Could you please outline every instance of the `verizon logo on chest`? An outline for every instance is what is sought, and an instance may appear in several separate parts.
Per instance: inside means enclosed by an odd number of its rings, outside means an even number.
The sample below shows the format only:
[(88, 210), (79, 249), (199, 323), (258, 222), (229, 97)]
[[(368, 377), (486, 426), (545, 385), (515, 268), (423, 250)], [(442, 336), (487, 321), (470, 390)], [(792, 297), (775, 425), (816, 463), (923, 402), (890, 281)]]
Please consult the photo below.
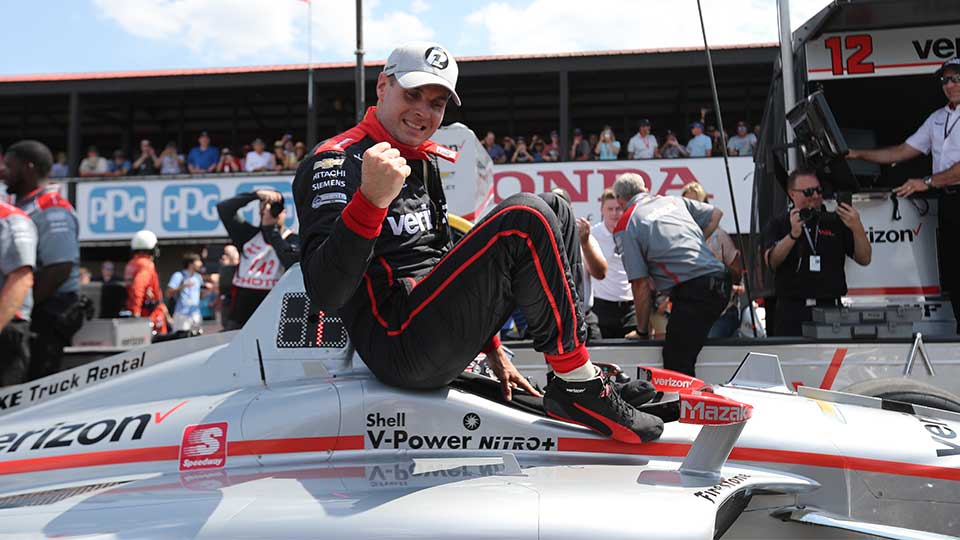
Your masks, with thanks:
[(432, 213), (425, 203), (422, 208), (422, 210), (395, 215), (387, 215), (387, 221), (394, 236), (402, 236), (403, 234), (412, 235), (426, 232), (433, 229)]

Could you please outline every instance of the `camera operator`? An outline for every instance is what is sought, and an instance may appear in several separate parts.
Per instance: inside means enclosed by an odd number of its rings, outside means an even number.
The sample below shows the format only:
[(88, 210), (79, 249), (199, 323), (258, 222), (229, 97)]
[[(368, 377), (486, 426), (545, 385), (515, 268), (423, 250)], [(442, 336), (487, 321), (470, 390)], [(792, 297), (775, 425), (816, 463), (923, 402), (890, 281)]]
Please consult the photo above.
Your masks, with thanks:
[(772, 219), (765, 228), (764, 241), (768, 248), (765, 252), (765, 260), (775, 275), (775, 290), (777, 299), (774, 336), (800, 336), (803, 322), (812, 320), (812, 306), (838, 306), (840, 297), (848, 293), (844, 269), (845, 257), (850, 256), (863, 267), (871, 261), (871, 248), (858, 212), (851, 205), (841, 202), (834, 213), (823, 213), (822, 187), (814, 171), (799, 168), (790, 174), (787, 187), (791, 204), (788, 212)]
[[(931, 189), (941, 189), (939, 204), (939, 231), (955, 231), (960, 229), (960, 157), (960, 130), (954, 130), (960, 120), (960, 111), (956, 110), (960, 102), (960, 58), (954, 58), (943, 63), (936, 73), (943, 92), (948, 101), (947, 105), (931, 113), (918, 130), (900, 145), (873, 150), (851, 149), (846, 159), (858, 159), (881, 164), (891, 164), (908, 160), (927, 154), (932, 154), (932, 174), (921, 179), (911, 178), (894, 190), (897, 196), (904, 197)], [(952, 306), (957, 323), (957, 332), (960, 333), (960, 284), (957, 277), (960, 273), (960, 253), (950, 245), (938, 250), (944, 289), (950, 293)]]
[[(228, 320), (223, 324), (226, 330), (238, 329), (242, 327), (274, 286), (287, 268), (299, 261), (299, 237), (292, 230), (285, 227), (286, 214), (283, 197), (278, 191), (261, 189), (251, 193), (243, 193), (218, 203), (217, 208), (220, 217), (233, 243), (240, 247), (240, 261), (232, 281), (233, 290), (232, 301), (233, 306)], [(259, 198), (260, 226), (255, 226), (245, 221), (238, 212), (249, 203)]]

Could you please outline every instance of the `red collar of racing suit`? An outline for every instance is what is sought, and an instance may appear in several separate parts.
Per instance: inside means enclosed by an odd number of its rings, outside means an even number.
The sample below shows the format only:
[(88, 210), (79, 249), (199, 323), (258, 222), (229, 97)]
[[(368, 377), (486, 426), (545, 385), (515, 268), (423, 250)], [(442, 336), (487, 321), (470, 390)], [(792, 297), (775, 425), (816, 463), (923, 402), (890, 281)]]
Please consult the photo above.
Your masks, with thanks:
[(376, 106), (368, 107), (364, 118), (357, 127), (378, 142), (388, 142), (392, 147), (397, 148), (405, 159), (422, 160), (428, 159), (430, 155), (435, 155), (452, 162), (456, 162), (458, 158), (458, 152), (430, 140), (426, 141), (415, 147), (403, 144), (394, 139), (379, 121), (376, 115)]

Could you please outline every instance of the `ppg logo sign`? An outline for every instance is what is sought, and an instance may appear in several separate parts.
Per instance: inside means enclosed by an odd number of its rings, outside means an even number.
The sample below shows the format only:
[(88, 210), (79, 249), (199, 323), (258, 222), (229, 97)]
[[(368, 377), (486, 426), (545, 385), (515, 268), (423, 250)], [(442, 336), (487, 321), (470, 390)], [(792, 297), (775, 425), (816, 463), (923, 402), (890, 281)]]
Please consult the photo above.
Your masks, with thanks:
[(193, 185), (173, 185), (165, 187), (162, 193), (161, 208), (162, 226), (169, 231), (212, 231), (218, 227), (219, 221), (216, 206), (220, 198), (219, 190), (217, 186), (210, 184), (195, 184)]
[(90, 230), (95, 233), (131, 233), (143, 229), (146, 223), (146, 193), (142, 187), (133, 186), (97, 187), (92, 189), (89, 196), (87, 212)]

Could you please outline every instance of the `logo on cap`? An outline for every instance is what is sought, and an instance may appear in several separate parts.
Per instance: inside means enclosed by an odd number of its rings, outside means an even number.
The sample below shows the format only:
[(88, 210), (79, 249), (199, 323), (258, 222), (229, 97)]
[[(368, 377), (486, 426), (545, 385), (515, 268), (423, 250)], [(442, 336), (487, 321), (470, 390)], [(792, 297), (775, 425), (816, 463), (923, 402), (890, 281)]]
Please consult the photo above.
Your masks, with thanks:
[(438, 69), (445, 69), (449, 63), (449, 58), (446, 52), (442, 48), (434, 46), (427, 50), (424, 55), (424, 61), (428, 64)]

